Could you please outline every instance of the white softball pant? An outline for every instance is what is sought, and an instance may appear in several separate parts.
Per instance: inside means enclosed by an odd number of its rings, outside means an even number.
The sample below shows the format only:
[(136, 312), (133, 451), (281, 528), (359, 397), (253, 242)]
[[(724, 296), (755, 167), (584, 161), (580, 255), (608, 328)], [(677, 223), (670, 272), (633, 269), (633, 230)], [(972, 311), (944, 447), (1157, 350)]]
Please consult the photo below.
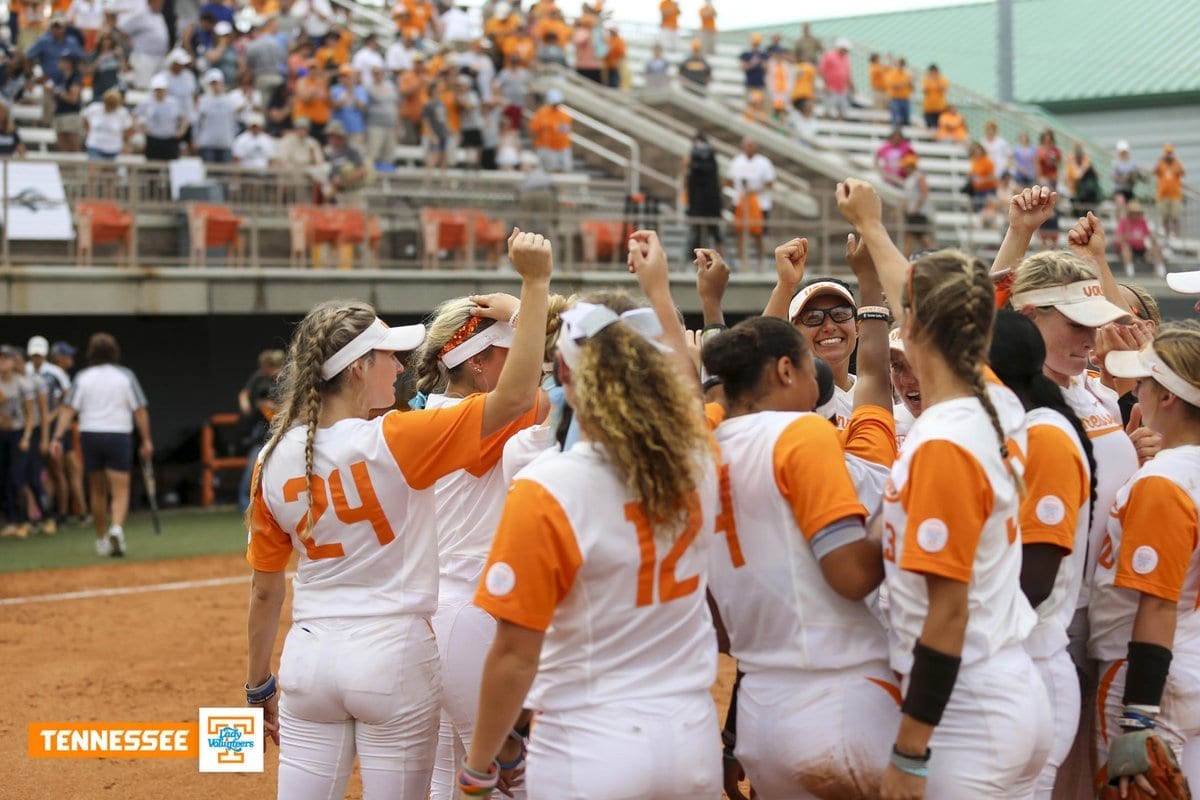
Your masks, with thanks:
[(1075, 740), (1079, 725), (1081, 696), (1078, 673), (1069, 653), (1064, 649), (1056, 654), (1045, 658), (1035, 658), (1034, 663), (1046, 689), (1053, 719), (1053, 738), (1048, 757), (1037, 779), (1034, 796), (1036, 800), (1051, 800), (1058, 772), (1067, 757)]
[(900, 722), (899, 687), (885, 660), (851, 670), (744, 674), (738, 694), (736, 753), (757, 796), (763, 800), (807, 800), (811, 798), (874, 798), (879, 796), (880, 784)]
[(379, 619), (331, 619), (293, 624), (285, 642), (279, 670), (280, 712), (279, 800), (326, 800), (343, 797), (357, 754), (365, 800), (426, 800), (433, 765), (441, 694), (437, 649), (428, 621), (413, 614)]
[(711, 696), (706, 692), (644, 700), (628, 705), (613, 704), (538, 714), (534, 723), (529, 748), (526, 783), (529, 800), (718, 800), (722, 795), (722, 764), (718, 722)]

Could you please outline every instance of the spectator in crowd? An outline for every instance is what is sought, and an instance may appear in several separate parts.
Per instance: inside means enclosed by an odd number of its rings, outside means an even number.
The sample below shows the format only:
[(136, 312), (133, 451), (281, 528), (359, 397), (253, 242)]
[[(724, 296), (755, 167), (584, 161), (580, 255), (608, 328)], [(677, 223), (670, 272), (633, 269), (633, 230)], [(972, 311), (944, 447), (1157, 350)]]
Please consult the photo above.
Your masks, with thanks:
[(413, 68), (414, 57), (419, 51), (410, 33), (403, 33), (388, 47), (385, 53), (385, 65), (388, 71), (396, 75)]
[(765, 67), (766, 92), (771, 109), (777, 115), (791, 105), (793, 82), (792, 68), (787, 60), (783, 51), (777, 50), (772, 50), (769, 55)]
[(326, 134), (327, 142), (325, 153), (329, 166), (329, 181), (327, 194), (337, 205), (361, 208), (365, 203), (363, 192), (368, 182), (369, 171), (361, 153), (350, 143), (344, 128), (339, 121), (334, 120), (327, 125)]
[(83, 35), (82, 47), (85, 52), (92, 52), (96, 47), (99, 31), (103, 27), (105, 19), (103, 3), (99, 0), (73, 0), (66, 12), (67, 25), (77, 28)]
[(57, 150), (65, 152), (75, 152), (80, 151), (82, 123), (81, 119), (82, 101), (82, 78), (77, 67), (77, 61), (74, 56), (65, 53), (58, 61), (57, 79), (47, 77), (45, 84), (47, 95), (52, 98), (54, 127), (57, 135)]
[(1072, 215), (1078, 217), (1083, 217), (1090, 211), (1094, 211), (1101, 199), (1101, 191), (1099, 178), (1089, 157), (1085, 151), (1082, 143), (1077, 140), (1066, 162), (1066, 184), (1067, 194), (1072, 198)]
[(775, 54), (779, 54), (785, 56), (789, 54), (787, 49), (782, 42), (782, 34), (778, 33), (773, 33), (770, 42), (767, 48), (767, 52), (768, 56)]
[(100, 100), (89, 104), (82, 114), (82, 126), (85, 137), (85, 148), (89, 159), (100, 160), (114, 160), (127, 149), (130, 135), (134, 129), (132, 116), (124, 105), (121, 93), (116, 87), (107, 91)]
[(215, 42), (198, 60), (198, 66), (209, 69), (219, 69), (224, 76), (226, 86), (233, 86), (238, 84), (238, 73), (239, 55), (233, 43), (234, 28), (230, 22), (220, 21), (215, 24), (214, 28)]
[(900, 58), (887, 74), (887, 88), (889, 99), (890, 124), (894, 127), (911, 125), (911, 95), (913, 91), (913, 78), (904, 58)]
[(913, 147), (900, 128), (894, 128), (889, 137), (875, 153), (875, 163), (880, 173), (886, 182), (897, 187), (903, 186), (904, 174), (901, 164), (903, 158), (910, 154), (915, 154)]
[(707, 88), (712, 78), (712, 70), (703, 53), (703, 46), (701, 40), (697, 39), (692, 41), (690, 48), (692, 53), (678, 66), (678, 74), (684, 86), (698, 90), (702, 94), (707, 92)]
[(9, 105), (4, 102), (0, 102), (0, 158), (10, 159), (15, 158), (24, 158), (26, 154), (25, 148), (21, 140), (20, 134), (11, 113)]
[(910, 152), (901, 157), (900, 167), (903, 178), (902, 186), (905, 200), (905, 254), (911, 256), (919, 242), (921, 249), (929, 249), (933, 247), (931, 207), (927, 180), (919, 166), (919, 158), (915, 152)]
[(1143, 262), (1148, 255), (1153, 263), (1156, 275), (1162, 277), (1166, 275), (1165, 263), (1161, 249), (1143, 213), (1141, 203), (1135, 199), (1131, 199), (1126, 206), (1126, 215), (1118, 220), (1116, 228), (1116, 244), (1121, 256), (1126, 276), (1135, 277), (1134, 257)]
[(119, 46), (115, 35), (110, 31), (103, 31), (98, 38), (95, 51), (91, 56), (90, 68), (92, 93), (93, 97), (100, 97), (111, 88), (120, 88), (120, 75), (128, 70), (125, 55)]
[(371, 68), (371, 80), (368, 90), (368, 105), (366, 119), (366, 144), (365, 159), (378, 171), (393, 171), (396, 156), (397, 140), (397, 128), (399, 124), (399, 94), (395, 82), (387, 79), (384, 67), (380, 64)]
[(1116, 157), (1113, 161), (1112, 166), (1111, 178), (1113, 183), (1113, 198), (1118, 219), (1125, 216), (1127, 203), (1134, 199), (1134, 191), (1136, 183), (1139, 179), (1141, 174), (1138, 166), (1131, 156), (1129, 143), (1124, 140), (1119, 140), (1116, 145)]
[(19, 102), (24, 99), (26, 93), (35, 81), (32, 64), (25, 54), (18, 50), (13, 52), (0, 76), (0, 94), (3, 100), (9, 103)]
[(816, 100), (816, 82), (818, 75), (817, 67), (809, 62), (797, 62), (794, 67), (791, 97), (791, 102), (794, 109), (803, 114), (805, 107), (814, 108)]
[(673, 53), (679, 49), (679, 18), (681, 10), (676, 0), (661, 0), (659, 7), (661, 18), (661, 25), (659, 42), (665, 50)]
[(1002, 189), (1009, 179), (1011, 170), (1012, 158), (1012, 149), (1008, 142), (999, 134), (997, 122), (989, 120), (985, 125), (983, 138), (981, 143), (995, 167), (997, 179)]
[(479, 94), (482, 103), (490, 103), (493, 98), (496, 65), (487, 49), (485, 40), (475, 38), (470, 45), (470, 51), (460, 59), (460, 66), (469, 71), (475, 78), (475, 89)]
[(948, 105), (939, 117), (935, 136), (938, 141), (949, 142), (966, 142), (969, 138), (969, 134), (966, 121), (955, 105)]
[(513, 129), (520, 133), (524, 120), (524, 110), (532, 75), (527, 65), (514, 56), (510, 56), (496, 77), (495, 82), (496, 93), (503, 104), (502, 113), (509, 121)]
[(503, 171), (514, 171), (520, 168), (521, 164), (522, 150), (520, 132), (514, 125), (510, 116), (503, 114), (500, 119), (500, 129), (498, 139), (496, 161), (498, 168)]
[(999, 185), (996, 176), (996, 169), (983, 146), (977, 142), (972, 142), (969, 149), (970, 169), (968, 179), (969, 194), (972, 199), (972, 209), (975, 214), (980, 214), (981, 225), (990, 226), (994, 220), (996, 208), (996, 193)]
[(374, 83), (374, 70), (377, 66), (382, 72), (385, 66), (384, 56), (376, 35), (373, 31), (364, 37), (361, 45), (351, 58), (350, 66), (356, 71), (359, 85), (369, 89)]
[(1018, 143), (1012, 150), (1014, 189), (1019, 191), (1034, 184), (1037, 179), (1037, 148), (1032, 144), (1028, 132), (1022, 131), (1018, 136)]
[(84, 468), (89, 486), (89, 498), (96, 531), (96, 554), (102, 556), (123, 556), (125, 552), (124, 526), (128, 512), (133, 443), (132, 435), (135, 425), (141, 439), (139, 454), (143, 462), (150, 462), (154, 453), (146, 397), (135, 375), (120, 364), (120, 350), (116, 339), (108, 333), (95, 333), (89, 340), (87, 351), (89, 366), (77, 375), (63, 404), (53, 436), (52, 454), (57, 457), (63, 450), (63, 438), (78, 415)]
[(530, 122), (530, 128), (536, 152), (543, 167), (547, 172), (570, 172), (572, 168), (572, 160), (570, 139), (572, 127), (571, 118), (562, 106), (563, 98), (559, 89), (551, 89), (546, 93), (545, 102), (538, 110)]
[(922, 79), (922, 91), (923, 95), (922, 106), (925, 127), (930, 130), (935, 130), (939, 127), (940, 117), (948, 108), (947, 94), (949, 89), (949, 81), (941, 73), (937, 64), (931, 64)]
[(143, 89), (148, 87), (150, 80), (157, 70), (168, 52), (170, 39), (166, 23), (162, 15), (163, 0), (147, 0), (146, 5), (126, 16), (118, 26), (119, 30), (128, 37), (130, 49), (129, 63), (132, 71), (132, 84), (138, 88)]
[(767, 55), (762, 49), (762, 34), (755, 33), (750, 36), (750, 48), (740, 55), (740, 65), (744, 75), (744, 83), (747, 96), (756, 91), (761, 91), (765, 89), (765, 67)]
[(61, 79), (61, 60), (68, 55), (74, 64), (84, 59), (85, 55), (79, 41), (72, 37), (68, 37), (66, 19), (61, 15), (56, 15), (51, 18), (49, 31), (41, 35), (26, 52), (28, 59), (40, 67), (44, 78), (56, 83)]
[[(1040, 136), (1035, 158), (1036, 172), (1036, 183), (1057, 190), (1058, 181), (1062, 158), (1061, 150), (1057, 147), (1053, 130), (1045, 129)], [(1057, 213), (1053, 213), (1039, 229), (1039, 237), (1045, 250), (1056, 248), (1059, 233)]]
[(819, 63), (819, 70), (825, 85), (826, 93), (825, 97), (826, 115), (839, 120), (845, 119), (850, 106), (850, 98), (854, 91), (849, 54), (851, 45), (848, 39), (840, 38), (835, 42), (835, 48), (824, 53)]
[(754, 90), (749, 94), (743, 116), (744, 121), (765, 125), (770, 125), (772, 120), (770, 107), (763, 90)]
[(754, 240), (757, 266), (761, 267), (764, 262), (763, 235), (768, 222), (772, 205), (771, 189), (776, 178), (774, 166), (766, 156), (758, 152), (757, 143), (749, 136), (741, 141), (741, 151), (730, 163), (725, 184), (731, 186), (735, 193), (735, 224), (740, 267), (747, 268), (746, 240), (748, 236)]
[(873, 53), (869, 56), (868, 69), (869, 80), (872, 92), (873, 106), (878, 109), (886, 110), (888, 106), (887, 77), (892, 65), (883, 60), (879, 53)]
[(1181, 219), (1183, 192), (1182, 180), (1186, 173), (1186, 168), (1178, 158), (1173, 144), (1165, 144), (1155, 168), (1155, 174), (1157, 178), (1156, 195), (1156, 206), (1163, 229), (1164, 241), (1164, 251), (1169, 251), (1172, 232), (1177, 237), (1181, 236)]
[(687, 201), (687, 214), (689, 218), (689, 241), (685, 257), (690, 259), (695, 248), (711, 247), (722, 253), (723, 243), (720, 220), (723, 203), (722, 189), (716, 153), (704, 132), (698, 130), (694, 137), (691, 151), (683, 158), (682, 170)]
[(187, 114), (176, 98), (168, 94), (169, 78), (165, 73), (159, 73), (151, 79), (152, 96), (137, 107), (135, 116), (145, 137), (145, 158), (151, 161), (171, 161), (179, 157), (179, 142), (186, 133), (188, 126)]
[(806, 62), (818, 64), (824, 50), (821, 41), (812, 34), (810, 24), (806, 22), (802, 26), (801, 35), (794, 44), (793, 49), (794, 60), (798, 63)]
[(264, 111), (266, 104), (265, 99), (255, 86), (253, 74), (246, 70), (238, 72), (236, 86), (228, 93), (237, 109), (237, 118), (239, 130), (247, 127), (250, 114)]
[(324, 178), (326, 174), (324, 153), (319, 143), (309, 135), (309, 121), (305, 118), (297, 118), (280, 139), (277, 148), (277, 159), (280, 166), (285, 169), (303, 171), (318, 182)]
[(312, 135), (319, 141), (324, 141), (324, 131), (331, 118), (332, 110), (328, 85), (323, 71), (316, 68), (315, 60), (298, 72), (293, 102), (293, 116), (307, 118), (310, 122)]
[(17, 361), (20, 351), (11, 345), (1, 345), (0, 350), (0, 479), (3, 485), (4, 511), (8, 521), (0, 532), (0, 537), (27, 538), (30, 530), (27, 503), (23, 492), (30, 448), (38, 446), (32, 441), (36, 397), (31, 386), (17, 370)]
[(555, 31), (547, 31), (544, 35), (539, 46), (537, 56), (539, 63), (548, 64), (555, 64), (564, 68), (568, 66), (566, 54), (564, 47), (565, 40), (559, 38), (559, 33)]
[(251, 37), (244, 54), (246, 68), (253, 77), (254, 85), (264, 98), (269, 98), (274, 90), (285, 80), (280, 68), (286, 60), (286, 52), (276, 34), (277, 25), (276, 18), (272, 16), (256, 19), (251, 30)]
[(471, 20), (464, 8), (448, 4), (437, 20), (437, 25), (442, 43), (450, 45), (454, 51), (460, 53), (466, 52), (473, 35)]
[(449, 112), (443, 98), (445, 78), (435, 78), (431, 84), (428, 92), (424, 97), (425, 101), (421, 112), (426, 150), (426, 176), (435, 168), (444, 172), (447, 167), (448, 150), (450, 146), (451, 130), (449, 124)]
[(265, 130), (274, 137), (280, 137), (291, 127), (293, 114), (294, 96), (292, 85), (288, 80), (284, 80), (272, 91), (267, 100), (265, 111), (267, 125)]
[(399, 95), (399, 109), (401, 129), (400, 142), (406, 145), (416, 145), (422, 142), (422, 116), (429, 93), (430, 78), (427, 73), (425, 56), (420, 53), (415, 54), (412, 68), (401, 73), (396, 81)]
[[(175, 99), (188, 116), (189, 126), (193, 123), (199, 86), (195, 73), (188, 67), (192, 59), (184, 49), (176, 48), (169, 53), (166, 60), (168, 84), (167, 93)], [(186, 138), (181, 141), (181, 147), (186, 144)]]
[(206, 10), (199, 14), (198, 19), (184, 31), (180, 39), (183, 48), (194, 58), (200, 61), (206, 53), (215, 43), (215, 27), (217, 20), (211, 11)]
[(481, 101), (474, 87), (474, 81), (470, 75), (460, 73), (455, 79), (455, 101), (458, 105), (460, 124), (460, 153), (466, 168), (479, 169), (480, 160), (483, 143), (483, 111)]
[(714, 5), (713, 0), (705, 0), (699, 11), (701, 23), (698, 36), (702, 47), (703, 55), (714, 55), (716, 51), (717, 29), (717, 12)]
[(234, 162), (247, 169), (265, 169), (276, 162), (277, 153), (275, 140), (264, 131), (265, 119), (261, 112), (255, 111), (250, 113), (247, 121), (248, 127), (234, 139), (231, 149)]
[(810, 146), (816, 142), (818, 133), (818, 123), (815, 114), (815, 105), (811, 100), (801, 103), (800, 109), (793, 109), (788, 118), (789, 123), (797, 139), (803, 143)]
[(583, 77), (596, 83), (603, 83), (603, 64), (597, 52), (595, 34), (596, 19), (592, 14), (584, 13), (577, 22), (572, 38), (575, 57), (575, 68), (577, 73)]
[(261, 351), (257, 361), (258, 367), (238, 394), (237, 398), (241, 419), (241, 429), (246, 432), (242, 442), (246, 448), (247, 463), (239, 485), (239, 507), (244, 512), (249, 504), (252, 475), (261, 449), (269, 436), (271, 421), (278, 410), (276, 394), (279, 376), (286, 360), (285, 351), (274, 349)]
[(359, 84), (357, 71), (347, 63), (338, 69), (338, 82), (330, 89), (330, 99), (332, 106), (332, 119), (341, 123), (351, 144), (360, 149), (365, 146), (366, 132), (365, 116), (369, 101), (369, 96), (365, 88)]
[(604, 59), (604, 67), (606, 75), (606, 84), (611, 88), (622, 88), (622, 77), (625, 67), (625, 61), (627, 53), (627, 47), (616, 26), (610, 26), (608, 30), (607, 47)]
[(644, 87), (649, 90), (659, 90), (667, 88), (670, 83), (670, 66), (663, 53), (663, 47), (659, 44), (654, 44), (651, 56), (644, 64), (645, 76)]
[(225, 92), (224, 76), (220, 70), (210, 69), (204, 75), (204, 83), (208, 91), (198, 99), (194, 143), (203, 162), (220, 164), (229, 163), (232, 158), (231, 147), (237, 132), (237, 102)]

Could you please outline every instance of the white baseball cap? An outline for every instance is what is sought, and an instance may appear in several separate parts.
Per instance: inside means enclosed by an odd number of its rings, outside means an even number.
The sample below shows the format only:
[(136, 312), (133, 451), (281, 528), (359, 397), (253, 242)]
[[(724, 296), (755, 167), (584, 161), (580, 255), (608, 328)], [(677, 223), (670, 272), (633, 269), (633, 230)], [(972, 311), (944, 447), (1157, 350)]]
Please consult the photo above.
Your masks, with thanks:
[(191, 61), (191, 56), (184, 50), (179, 48), (175, 48), (168, 54), (167, 59), (168, 63), (183, 65), (188, 65)]
[(219, 69), (214, 68), (206, 71), (203, 76), (203, 83), (207, 84), (215, 82), (219, 82), (223, 84), (225, 80), (223, 72)]
[(323, 380), (330, 380), (335, 377), (359, 358), (374, 350), (393, 352), (413, 350), (424, 341), (426, 333), (425, 326), (418, 324), (392, 328), (377, 317), (374, 322), (351, 340), (321, 365), (321, 372)]
[(1200, 271), (1192, 271), (1188, 272), (1169, 273), (1166, 278), (1167, 284), (1174, 291), (1185, 294), (1200, 294)]
[(213, 30), (217, 36), (225, 36), (233, 33), (233, 26), (228, 22), (223, 20), (216, 23)]
[(1062, 285), (1033, 290), (1011, 296), (1012, 305), (1016, 310), (1028, 305), (1039, 307), (1053, 307), (1073, 322), (1087, 327), (1096, 328), (1110, 323), (1129, 319), (1130, 314), (1106, 299), (1099, 280), (1085, 280)]
[(170, 81), (167, 75), (163, 73), (158, 73), (151, 78), (150, 87), (152, 90), (163, 89), (168, 89)]
[(265, 125), (265, 116), (260, 112), (252, 112), (247, 114), (245, 119), (246, 121), (247, 127), (257, 126), (261, 127)]
[(840, 284), (833, 281), (817, 281), (802, 289), (792, 298), (788, 312), (788, 319), (793, 320), (804, 308), (809, 301), (815, 297), (825, 294), (834, 294), (847, 300), (852, 306), (856, 306), (856, 302), (850, 290)]
[(48, 341), (44, 336), (36, 335), (29, 339), (27, 346), (27, 354), (30, 356), (47, 356), (50, 350)]
[(1116, 377), (1130, 379), (1152, 378), (1165, 388), (1191, 405), (1200, 407), (1200, 388), (1185, 379), (1169, 367), (1159, 356), (1151, 344), (1139, 351), (1110, 351), (1105, 359), (1105, 366), (1110, 374)]
[(1125, 140), (1119, 140), (1116, 144), (1116, 148), (1117, 152), (1125, 152), (1130, 150), (1130, 144)]

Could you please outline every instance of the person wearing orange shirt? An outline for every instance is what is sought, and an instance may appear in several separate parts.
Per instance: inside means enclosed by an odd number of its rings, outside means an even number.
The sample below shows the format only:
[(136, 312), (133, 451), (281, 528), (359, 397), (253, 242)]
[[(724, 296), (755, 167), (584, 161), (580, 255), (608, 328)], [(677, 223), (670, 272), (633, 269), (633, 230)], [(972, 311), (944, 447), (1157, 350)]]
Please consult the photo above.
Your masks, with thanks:
[(537, 47), (533, 38), (527, 33), (521, 31), (503, 39), (499, 46), (503, 59), (507, 63), (514, 62), (526, 67), (531, 66), (536, 58)]
[(984, 225), (990, 225), (995, 211), (996, 192), (998, 185), (994, 165), (984, 148), (976, 142), (971, 144), (969, 152), (970, 162), (969, 184), (973, 211), (980, 215)]
[(803, 112), (804, 108), (812, 103), (815, 97), (816, 80), (818, 73), (816, 66), (810, 62), (802, 61), (796, 64), (793, 72), (794, 76), (791, 95), (792, 106), (798, 111)]
[(533, 138), (534, 148), (546, 172), (571, 172), (572, 160), (570, 139), (572, 127), (571, 117), (562, 106), (563, 98), (561, 91), (552, 88), (546, 93), (545, 104), (534, 114), (529, 126)]
[(887, 92), (889, 99), (890, 122), (893, 127), (902, 127), (910, 124), (910, 99), (913, 89), (913, 80), (905, 59), (901, 57), (894, 67), (888, 71), (886, 78)]
[(331, 107), (328, 83), (324, 72), (316, 68), (315, 62), (310, 62), (308, 67), (298, 71), (293, 106), (293, 118), (307, 118), (310, 123), (310, 134), (320, 142), (324, 142), (324, 130), (331, 117)]
[(1186, 169), (1176, 154), (1175, 147), (1171, 144), (1165, 144), (1161, 157), (1154, 168), (1158, 181), (1156, 191), (1156, 206), (1163, 226), (1164, 238), (1164, 246), (1169, 246), (1169, 239), (1173, 230), (1177, 237), (1181, 235), (1182, 179), (1186, 173)]
[(888, 105), (887, 76), (891, 68), (878, 53), (872, 53), (869, 58), (868, 71), (873, 100), (876, 108), (881, 109), (886, 109)]
[(429, 76), (426, 69), (424, 54), (414, 54), (413, 69), (402, 72), (398, 78), (398, 90), (400, 97), (399, 115), (404, 127), (402, 143), (408, 145), (418, 145), (421, 139), (422, 112), (428, 99)]
[(704, 54), (709, 55), (715, 54), (717, 30), (716, 21), (717, 13), (712, 0), (705, 0), (704, 4), (700, 9), (699, 13), (701, 21), (699, 36)]
[(923, 106), (923, 112), (926, 128), (933, 130), (938, 127), (940, 115), (947, 110), (946, 94), (949, 87), (949, 81), (941, 74), (937, 64), (931, 64), (922, 80)]
[(611, 88), (620, 88), (622, 84), (622, 74), (624, 70), (627, 47), (616, 26), (608, 27), (607, 50), (604, 57), (604, 63), (607, 80), (607, 85)]
[(659, 6), (661, 17), (660, 43), (667, 52), (675, 52), (679, 47), (679, 24), (680, 8), (676, 0), (662, 0)]
[(949, 106), (938, 116), (936, 137), (938, 141), (957, 142), (966, 142), (969, 137), (967, 126), (965, 120), (955, 106)]

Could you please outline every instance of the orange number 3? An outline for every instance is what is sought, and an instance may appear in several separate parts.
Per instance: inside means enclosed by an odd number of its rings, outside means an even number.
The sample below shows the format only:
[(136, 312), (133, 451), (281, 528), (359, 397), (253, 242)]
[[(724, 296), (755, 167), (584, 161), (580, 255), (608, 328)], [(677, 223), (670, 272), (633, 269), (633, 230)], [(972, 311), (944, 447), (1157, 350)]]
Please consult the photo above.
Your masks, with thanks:
[[(690, 500), (686, 526), (674, 543), (659, 567), (658, 589), (659, 601), (664, 603), (689, 595), (699, 587), (699, 575), (694, 575), (681, 581), (677, 579), (675, 573), (677, 562), (695, 538), (701, 525), (702, 516), (698, 496)], [(636, 606), (651, 605), (654, 601), (654, 570), (657, 554), (653, 528), (642, 506), (637, 503), (627, 503), (624, 510), (626, 519), (634, 525), (638, 538), (640, 553)]]
[[(331, 498), (335, 514), (340, 521), (347, 524), (366, 521), (370, 523), (381, 546), (386, 545), (396, 538), (376, 493), (365, 462), (360, 461), (350, 465), (349, 471), (360, 503), (357, 507), (351, 507), (346, 496), (341, 470), (335, 468), (327, 481), (314, 473), (311, 477), (312, 489), (312, 524), (314, 528), (329, 506)], [(318, 545), (312, 535), (302, 538), (309, 558), (313, 560), (345, 557), (344, 545), (334, 540)], [(285, 482), (282, 489), (284, 502), (297, 502), (306, 490), (305, 477), (296, 477)]]

